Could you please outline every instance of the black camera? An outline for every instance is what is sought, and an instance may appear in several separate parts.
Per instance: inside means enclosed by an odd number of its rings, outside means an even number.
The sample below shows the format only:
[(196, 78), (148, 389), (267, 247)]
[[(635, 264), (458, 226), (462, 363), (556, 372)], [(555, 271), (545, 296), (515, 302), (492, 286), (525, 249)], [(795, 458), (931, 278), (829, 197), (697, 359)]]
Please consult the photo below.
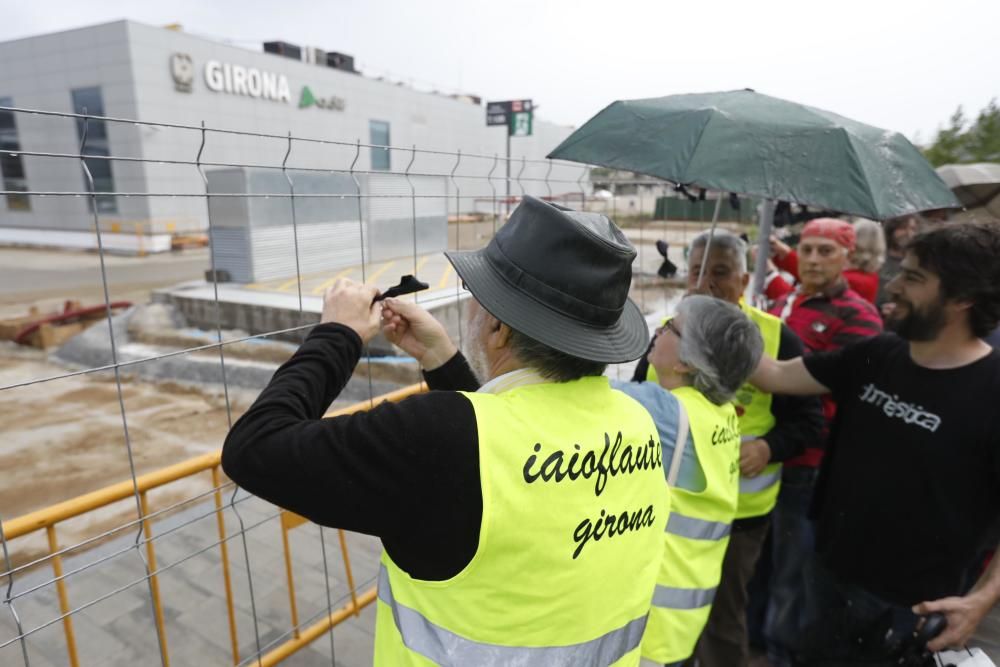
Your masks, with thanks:
[(943, 632), (948, 622), (941, 613), (934, 613), (927, 616), (917, 616), (907, 612), (894, 613), (890, 627), (884, 638), (884, 646), (889, 654), (897, 659), (897, 664), (907, 667), (932, 667), (936, 665), (933, 655), (927, 648), (928, 643)]

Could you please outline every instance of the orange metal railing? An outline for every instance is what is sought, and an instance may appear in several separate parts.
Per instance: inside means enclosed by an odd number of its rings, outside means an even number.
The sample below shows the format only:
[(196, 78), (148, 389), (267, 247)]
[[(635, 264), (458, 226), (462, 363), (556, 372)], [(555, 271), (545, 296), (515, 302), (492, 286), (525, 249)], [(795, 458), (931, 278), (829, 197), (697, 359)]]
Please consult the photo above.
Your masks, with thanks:
[[(4, 538), (9, 541), (43, 530), (47, 533), (48, 555), (41, 560), (50, 559), (61, 613), (69, 663), (73, 667), (80, 667), (63, 562), (57, 532), (58, 523), (81, 516), (138, 494), (142, 514), (141, 521), (145, 542), (151, 592), (155, 611), (155, 620), (162, 641), (161, 646), (163, 665), (169, 667), (169, 651), (161, 597), (157, 575), (158, 571), (148, 499), (148, 491), (209, 471), (211, 476), (218, 533), (233, 663), (237, 665), (240, 661), (232, 582), (229, 563), (221, 477), (221, 451), (200, 456), (136, 477), (135, 482), (128, 480), (73, 498), (2, 523)], [(268, 667), (278, 663), (318, 638), (351, 615), (356, 615), (376, 598), (375, 587), (359, 594), (356, 590), (343, 530), (338, 533), (351, 601), (305, 629), (300, 629), (299, 625), (288, 531), (308, 521), (292, 512), (281, 511), (280, 521), (291, 612), (292, 637), (260, 657), (255, 663)], [(427, 389), (421, 382), (326, 414), (327, 418), (362, 411), (387, 401), (397, 401)]]

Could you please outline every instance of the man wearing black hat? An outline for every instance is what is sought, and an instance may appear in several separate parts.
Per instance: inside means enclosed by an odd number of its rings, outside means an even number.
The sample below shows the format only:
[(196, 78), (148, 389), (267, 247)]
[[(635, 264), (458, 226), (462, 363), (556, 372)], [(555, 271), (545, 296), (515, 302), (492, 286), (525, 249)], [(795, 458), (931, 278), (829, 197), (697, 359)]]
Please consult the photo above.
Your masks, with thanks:
[(364, 344), (379, 331), (380, 311), (372, 305), (377, 289), (341, 280), (325, 295), (322, 321), (230, 432), (223, 451), (223, 468), (232, 479), (251, 492), (322, 524), (380, 536), (385, 549), (379, 576), (375, 663), (380, 665), (441, 664), (470, 665), (639, 665), (638, 649), (658, 571), (669, 504), (656, 428), (649, 414), (633, 399), (612, 389), (602, 374), (607, 363), (633, 360), (645, 351), (649, 336), (643, 317), (627, 296), (635, 250), (606, 216), (571, 211), (527, 197), (483, 251), (445, 253), (473, 297), (467, 310), (468, 355), (458, 353), (441, 326), (421, 308), (400, 299), (387, 299), (381, 317), (386, 336), (420, 361), (430, 388), (465, 391), (434, 391), (354, 415), (320, 419), (349, 378)]

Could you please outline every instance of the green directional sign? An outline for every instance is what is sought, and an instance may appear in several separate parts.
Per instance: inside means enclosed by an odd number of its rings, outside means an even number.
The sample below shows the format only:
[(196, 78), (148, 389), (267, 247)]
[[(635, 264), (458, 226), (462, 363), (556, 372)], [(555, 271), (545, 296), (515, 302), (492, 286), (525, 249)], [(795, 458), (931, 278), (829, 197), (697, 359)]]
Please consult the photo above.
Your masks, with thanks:
[(520, 112), (512, 113), (510, 117), (510, 126), (509, 130), (510, 136), (528, 136), (532, 135), (532, 125), (533, 115), (530, 110), (525, 112)]
[(486, 112), (487, 126), (506, 126), (508, 130), (508, 136), (532, 136), (533, 124), (533, 114), (534, 106), (532, 100), (527, 100), (514, 100), (494, 102), (488, 102)]

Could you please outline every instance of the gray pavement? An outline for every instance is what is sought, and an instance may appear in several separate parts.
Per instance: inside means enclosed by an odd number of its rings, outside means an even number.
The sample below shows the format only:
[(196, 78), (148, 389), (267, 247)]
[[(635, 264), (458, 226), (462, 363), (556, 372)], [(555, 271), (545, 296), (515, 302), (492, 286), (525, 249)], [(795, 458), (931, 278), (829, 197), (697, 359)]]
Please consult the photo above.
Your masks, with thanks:
[[(206, 501), (155, 523), (158, 581), (165, 622), (165, 635), (171, 666), (233, 664), (221, 558), (213, 503)], [(72, 609), (85, 608), (71, 615), (81, 665), (120, 666), (159, 664), (159, 643), (143, 561), (135, 547), (136, 531), (131, 529), (93, 549), (64, 559), (65, 572), (88, 568), (65, 579)], [(232, 508), (225, 509), (234, 604), (241, 661), (266, 653), (292, 635), (291, 614), (277, 508), (241, 492), (236, 508), (248, 529), (240, 535), (238, 518)], [(350, 598), (336, 530), (323, 529), (327, 568), (324, 573), (320, 528), (306, 523), (289, 533), (300, 627), (307, 627), (326, 615), (329, 599), (334, 610), (346, 604)], [(29, 664), (35, 667), (69, 664), (62, 621), (43, 627), (60, 615), (55, 586), (46, 585), (13, 602), (26, 633)], [(358, 617), (352, 617), (283, 663), (293, 665), (337, 665), (345, 667), (371, 664), (373, 652), (374, 603)], [(368, 590), (374, 583), (381, 546), (376, 538), (347, 533), (348, 548), (358, 593)], [(13, 595), (52, 579), (51, 569), (45, 567), (15, 578)], [(24, 664), (19, 641), (0, 649), (0, 666)], [(0, 645), (18, 635), (12, 616), (5, 609), (0, 617)]]
[[(158, 578), (165, 622), (165, 638), (172, 666), (224, 665), (233, 663), (214, 504), (199, 502), (155, 523)], [(85, 608), (71, 614), (81, 665), (159, 665), (159, 645), (141, 552), (134, 547), (138, 533), (133, 528), (91, 549), (66, 557), (65, 572), (86, 568), (66, 579), (71, 609)], [(240, 493), (236, 506), (224, 509), (240, 659), (247, 662), (287, 639), (293, 632), (277, 508), (263, 501)], [(0, 249), (0, 303), (21, 303), (37, 294), (77, 297), (83, 290), (99, 296), (100, 278), (98, 256), (85, 253)], [(300, 626), (305, 627), (350, 599), (336, 531), (306, 524), (291, 530), (290, 539)], [(31, 667), (68, 665), (63, 627), (56, 592), (48, 566), (15, 577), (13, 595), (41, 586), (14, 601), (12, 608), (0, 604), (0, 646), (18, 635), (12, 611), (16, 611), (28, 636), (25, 643)], [(106, 257), (113, 284), (112, 299), (200, 278), (209, 261), (207, 249), (146, 258)], [(282, 663), (301, 667), (325, 665), (356, 667), (373, 662), (374, 603)], [(672, 259), (680, 265), (681, 246), (704, 226), (665, 229), (654, 224), (625, 230), (640, 251), (636, 269), (652, 274), (660, 263), (652, 242), (665, 236), (671, 243)], [(347, 537), (357, 590), (364, 591), (373, 586), (381, 546), (377, 538), (348, 533)], [(298, 284), (285, 282), (232, 288), (231, 298), (270, 302), (277, 298), (297, 301)], [(1000, 663), (1000, 611), (994, 610), (982, 625), (974, 643)], [(431, 286), (447, 292), (453, 279), (441, 254), (428, 257), (420, 269), (437, 280)], [(334, 276), (312, 276), (303, 282), (306, 309), (318, 311), (322, 284)], [(672, 297), (661, 292), (640, 293), (654, 326)], [(22, 643), (15, 641), (0, 649), (0, 666), (22, 666)], [(381, 283), (403, 269), (404, 263), (374, 267)], [(625, 380), (632, 374), (630, 364), (611, 368), (608, 375)]]
[[(90, 303), (104, 302), (100, 257), (96, 252), (27, 248), (0, 247), (0, 305), (20, 303), (49, 298), (74, 298)], [(211, 263), (209, 249), (202, 248), (139, 257), (107, 254), (104, 259), (112, 299), (140, 300), (152, 290), (203, 279)], [(343, 276), (384, 286), (394, 284), (403, 273), (414, 273), (430, 284), (432, 290), (452, 289), (457, 279), (442, 252), (410, 258), (403, 258), (361, 266), (344, 267), (327, 272), (301, 275), (301, 289), (304, 299), (309, 302), (318, 299), (335, 278)], [(665, 237), (678, 247), (697, 231), (695, 226), (671, 222), (669, 229), (661, 223), (649, 223), (643, 226), (627, 228), (625, 232), (641, 251), (635, 270), (653, 273), (659, 265), (659, 259), (652, 245), (656, 239)], [(298, 296), (300, 282), (295, 275), (245, 285), (229, 285), (230, 289), (282, 294)], [(461, 241), (462, 248), (477, 247), (487, 241), (486, 237), (473, 235), (469, 229)], [(452, 238), (451, 248), (460, 240)]]
[[(155, 545), (170, 664), (176, 667), (233, 664), (220, 552), (213, 503), (204, 501), (155, 523)], [(158, 638), (142, 559), (135, 548), (136, 532), (133, 528), (86, 552), (65, 558), (65, 572), (88, 567), (66, 579), (71, 608), (87, 607), (72, 615), (80, 664), (116, 667), (160, 664)], [(231, 506), (224, 508), (240, 659), (248, 664), (292, 635), (291, 617), (277, 509), (266, 502), (240, 492), (236, 504), (239, 517)], [(321, 530), (314, 524), (303, 524), (289, 533), (300, 627), (306, 627), (348, 601), (349, 595), (336, 530)], [(374, 603), (282, 662), (293, 667), (359, 667), (372, 664), (375, 610)], [(57, 621), (59, 610), (55, 587), (49, 584), (13, 601), (26, 632), (29, 666), (50, 667), (68, 664), (62, 623)], [(355, 582), (360, 593), (373, 586), (381, 545), (376, 538), (346, 533)], [(1000, 612), (994, 611), (984, 622), (974, 643), (996, 660), (1000, 660)], [(46, 567), (16, 578), (12, 591), (16, 595), (51, 579), (51, 571)], [(24, 664), (19, 641), (0, 649), (0, 665), (16, 667)], [(0, 645), (18, 634), (6, 608), (0, 616)], [(239, 518), (247, 530), (241, 535)]]
[[(0, 247), (0, 303), (15, 303), (44, 298), (77, 298), (89, 302), (103, 303), (103, 293), (100, 257), (95, 252)], [(203, 248), (139, 257), (107, 254), (104, 259), (112, 300), (134, 299), (137, 294), (185, 281), (204, 278), (204, 273), (210, 266), (209, 250)]]

